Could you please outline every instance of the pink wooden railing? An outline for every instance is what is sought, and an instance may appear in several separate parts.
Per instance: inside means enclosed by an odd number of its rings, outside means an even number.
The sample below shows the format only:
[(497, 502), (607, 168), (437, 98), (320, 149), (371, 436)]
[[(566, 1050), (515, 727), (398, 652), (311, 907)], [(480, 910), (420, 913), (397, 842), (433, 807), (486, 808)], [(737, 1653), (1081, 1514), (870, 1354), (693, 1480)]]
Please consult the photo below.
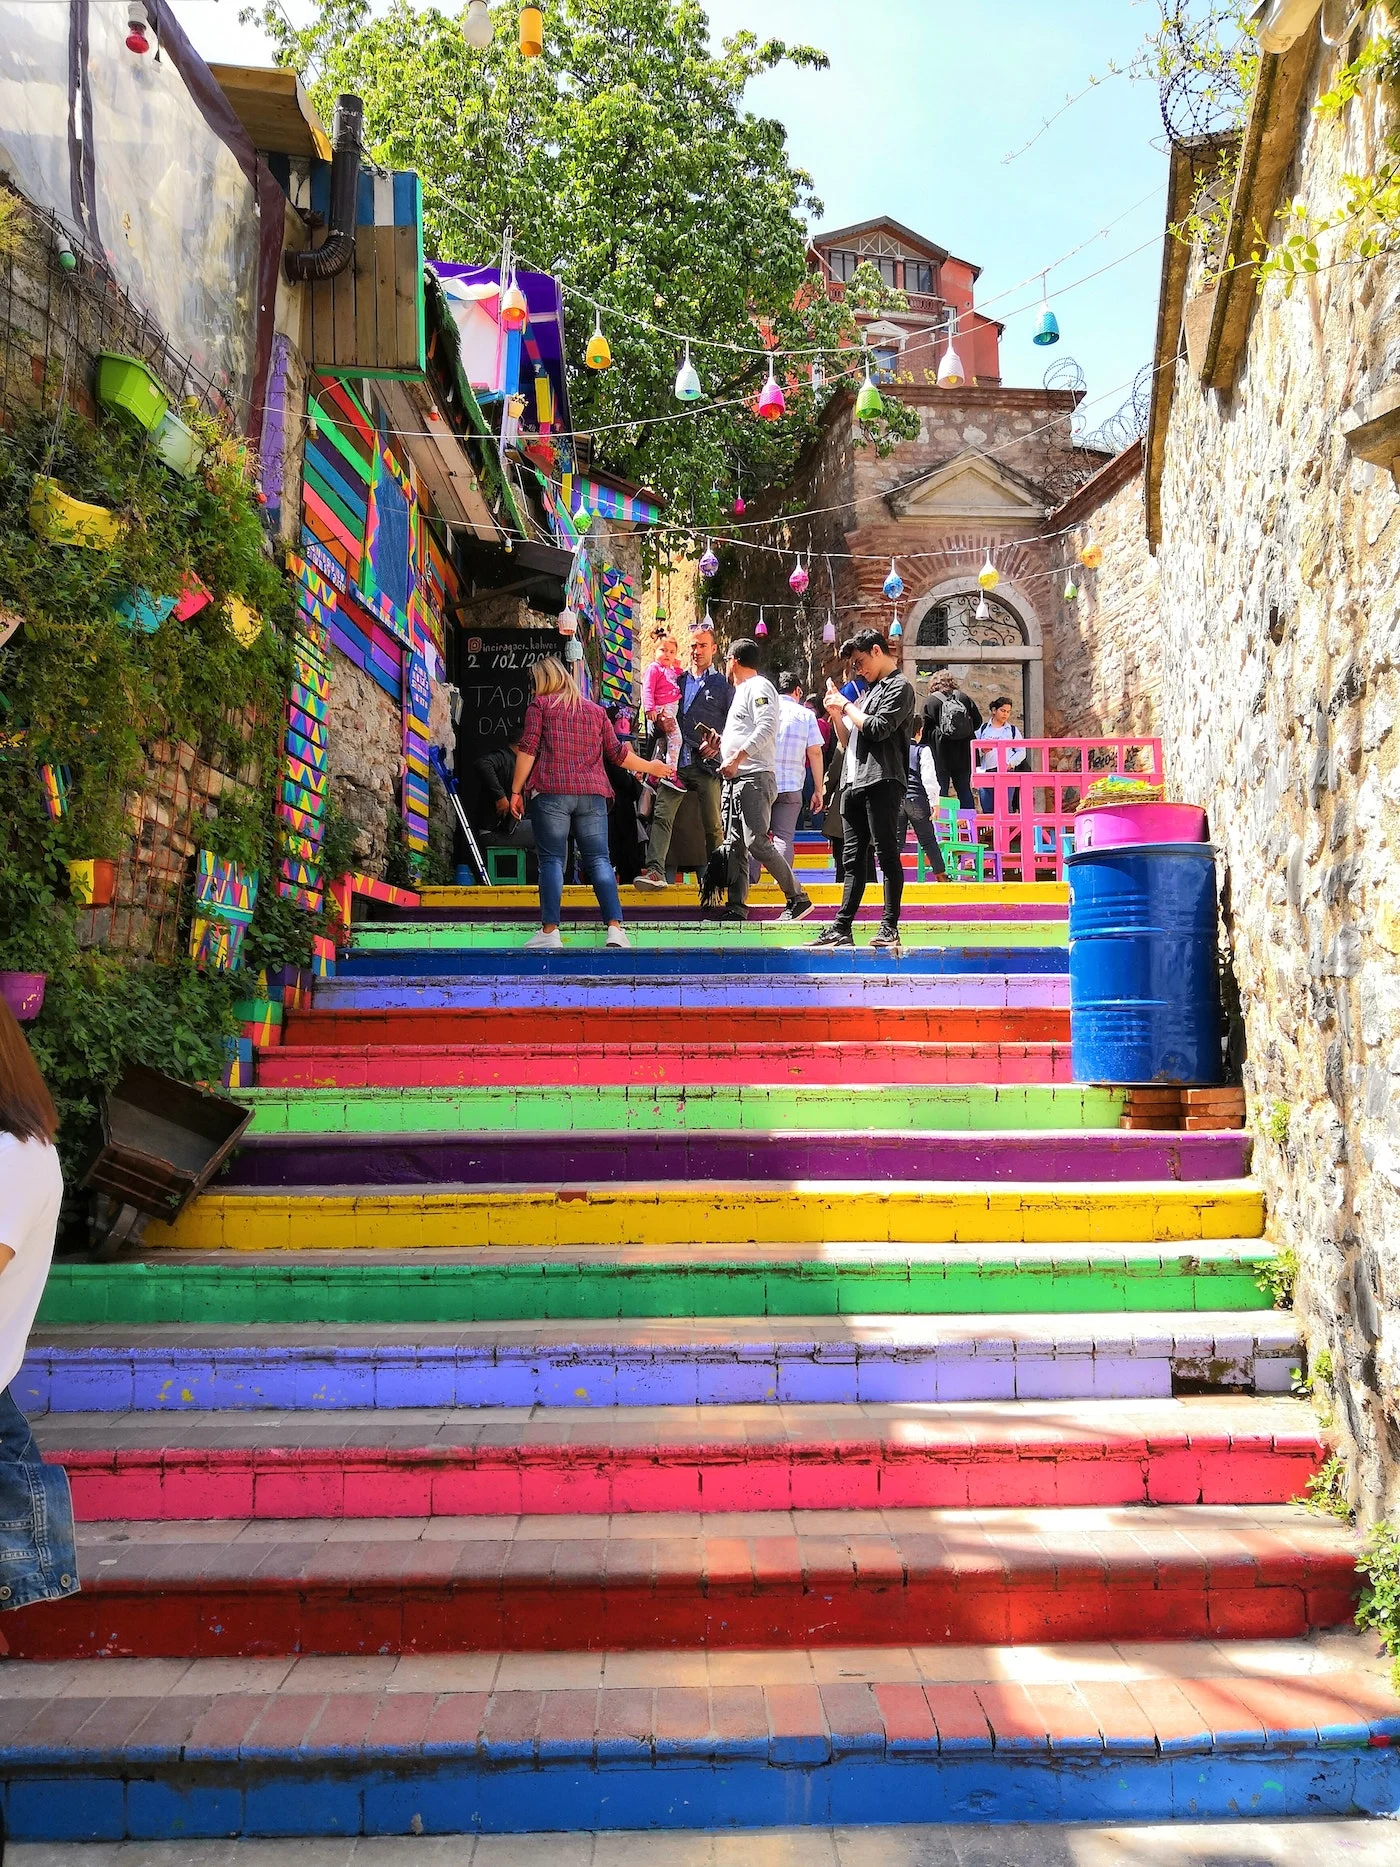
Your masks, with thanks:
[[(977, 811), (978, 835), (999, 860), (1001, 879), (1029, 882), (1064, 879), (1064, 856), (1074, 852), (1074, 808), (1093, 780), (1111, 774), (1132, 774), (1159, 784), (1163, 778), (1161, 739), (1145, 737), (1080, 738), (974, 742), (973, 790), (993, 792), (991, 813)], [(1026, 752), (1024, 765), (1007, 770), (1006, 754), (1018, 750)], [(996, 770), (980, 772), (976, 769), (980, 756), (995, 756)], [(1016, 793), (1016, 809), (1011, 808), (1011, 795)]]

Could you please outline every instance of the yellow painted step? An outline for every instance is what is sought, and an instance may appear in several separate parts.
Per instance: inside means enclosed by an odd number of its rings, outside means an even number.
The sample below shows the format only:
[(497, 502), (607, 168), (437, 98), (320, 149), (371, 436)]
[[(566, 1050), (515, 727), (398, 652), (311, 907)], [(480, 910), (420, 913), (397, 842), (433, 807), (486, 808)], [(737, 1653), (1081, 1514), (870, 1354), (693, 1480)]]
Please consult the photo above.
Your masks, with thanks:
[[(906, 905), (955, 905), (959, 907), (1036, 906), (1056, 910), (1068, 906), (1067, 884), (922, 883), (906, 879), (903, 898)], [(529, 918), (538, 912), (538, 893), (534, 887), (512, 886), (484, 887), (423, 887), (419, 892), (423, 910), (454, 910), (466, 916), (485, 911), (509, 911)], [(624, 909), (664, 912), (669, 908), (698, 906), (698, 887), (688, 879), (660, 892), (643, 892), (629, 886), (619, 889)], [(842, 892), (841, 884), (833, 881), (812, 883), (805, 890), (817, 905), (838, 905)], [(563, 907), (596, 911), (596, 899), (591, 888), (570, 886), (563, 889)], [(783, 897), (766, 872), (749, 894), (750, 905), (780, 903)], [(878, 903), (878, 886), (867, 897)]]
[(714, 1181), (686, 1185), (590, 1187), (584, 1185), (360, 1194), (215, 1193), (196, 1200), (172, 1226), (152, 1222), (144, 1236), (149, 1247), (252, 1251), (574, 1246), (901, 1243), (1134, 1243), (1259, 1237), (1264, 1227), (1263, 1195), (1252, 1181), (1134, 1183), (1130, 1186), (1065, 1185), (984, 1191), (952, 1189), (941, 1183), (878, 1185), (865, 1181), (786, 1185)]

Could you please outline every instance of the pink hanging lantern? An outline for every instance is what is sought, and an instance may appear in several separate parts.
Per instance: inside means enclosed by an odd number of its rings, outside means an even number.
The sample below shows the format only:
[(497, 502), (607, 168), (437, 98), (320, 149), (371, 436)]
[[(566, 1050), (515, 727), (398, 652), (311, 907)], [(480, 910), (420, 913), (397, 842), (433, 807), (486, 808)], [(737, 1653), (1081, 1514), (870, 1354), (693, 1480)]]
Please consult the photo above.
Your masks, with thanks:
[(773, 360), (770, 356), (770, 365), (768, 379), (758, 398), (757, 411), (760, 418), (771, 421), (779, 419), (785, 414), (786, 408), (785, 396), (775, 376)]
[(732, 510), (735, 516), (742, 516), (746, 510), (746, 503), (741, 493), (737, 493), (734, 501)]
[(837, 637), (837, 631), (833, 616), (830, 613), (822, 631), (822, 641), (827, 644), (835, 644)]
[(799, 553), (794, 568), (788, 580), (790, 588), (796, 596), (800, 598), (805, 595), (810, 583), (809, 574), (803, 565)]
[(759, 618), (755, 627), (755, 638), (763, 638), (767, 636), (768, 631), (762, 607), (761, 606)]

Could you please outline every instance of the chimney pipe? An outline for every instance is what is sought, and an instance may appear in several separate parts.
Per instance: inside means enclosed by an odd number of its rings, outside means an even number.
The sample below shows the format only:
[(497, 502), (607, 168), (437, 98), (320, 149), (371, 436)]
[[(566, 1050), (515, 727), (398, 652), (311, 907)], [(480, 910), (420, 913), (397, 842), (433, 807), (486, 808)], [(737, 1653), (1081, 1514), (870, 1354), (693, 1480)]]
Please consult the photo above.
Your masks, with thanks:
[(318, 249), (285, 254), (284, 265), (287, 278), (293, 282), (329, 280), (343, 271), (353, 258), (355, 247), (355, 219), (362, 149), (363, 101), (353, 94), (341, 94), (336, 103), (330, 182), (330, 211), (327, 235)]

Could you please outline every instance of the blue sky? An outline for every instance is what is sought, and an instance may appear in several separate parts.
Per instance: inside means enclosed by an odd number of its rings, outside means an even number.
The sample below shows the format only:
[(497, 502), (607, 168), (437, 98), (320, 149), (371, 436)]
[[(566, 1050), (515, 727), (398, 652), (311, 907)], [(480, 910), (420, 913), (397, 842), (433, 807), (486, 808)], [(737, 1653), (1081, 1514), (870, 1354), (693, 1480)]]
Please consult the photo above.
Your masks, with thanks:
[[(1023, 155), (1003, 161), (1111, 60), (1125, 65), (1156, 16), (1155, 0), (918, 0), (707, 0), (716, 35), (744, 28), (821, 47), (832, 61), (825, 74), (782, 69), (751, 87), (750, 107), (785, 122), (794, 159), (812, 172), (830, 226), (888, 213), (983, 268), (978, 301), (1009, 322), (1003, 344), (1003, 380), (1016, 385), (1038, 384), (1048, 361), (1074, 356), (1088, 381), (1087, 421), (1092, 427), (1125, 399), (1134, 373), (1152, 354), (1167, 167), (1154, 87), (1111, 77), (1058, 118)], [(259, 34), (237, 23), (238, 0), (176, 0), (177, 9), (205, 57), (262, 62), (269, 56)], [(1039, 287), (1008, 289), (1087, 239), (1092, 243), (1051, 272), (1050, 289), (1063, 334), (1057, 349), (1037, 350), (1029, 340)], [(301, 0), (287, 0), (294, 19), (309, 11)], [(1101, 277), (1064, 289), (1107, 266)]]

